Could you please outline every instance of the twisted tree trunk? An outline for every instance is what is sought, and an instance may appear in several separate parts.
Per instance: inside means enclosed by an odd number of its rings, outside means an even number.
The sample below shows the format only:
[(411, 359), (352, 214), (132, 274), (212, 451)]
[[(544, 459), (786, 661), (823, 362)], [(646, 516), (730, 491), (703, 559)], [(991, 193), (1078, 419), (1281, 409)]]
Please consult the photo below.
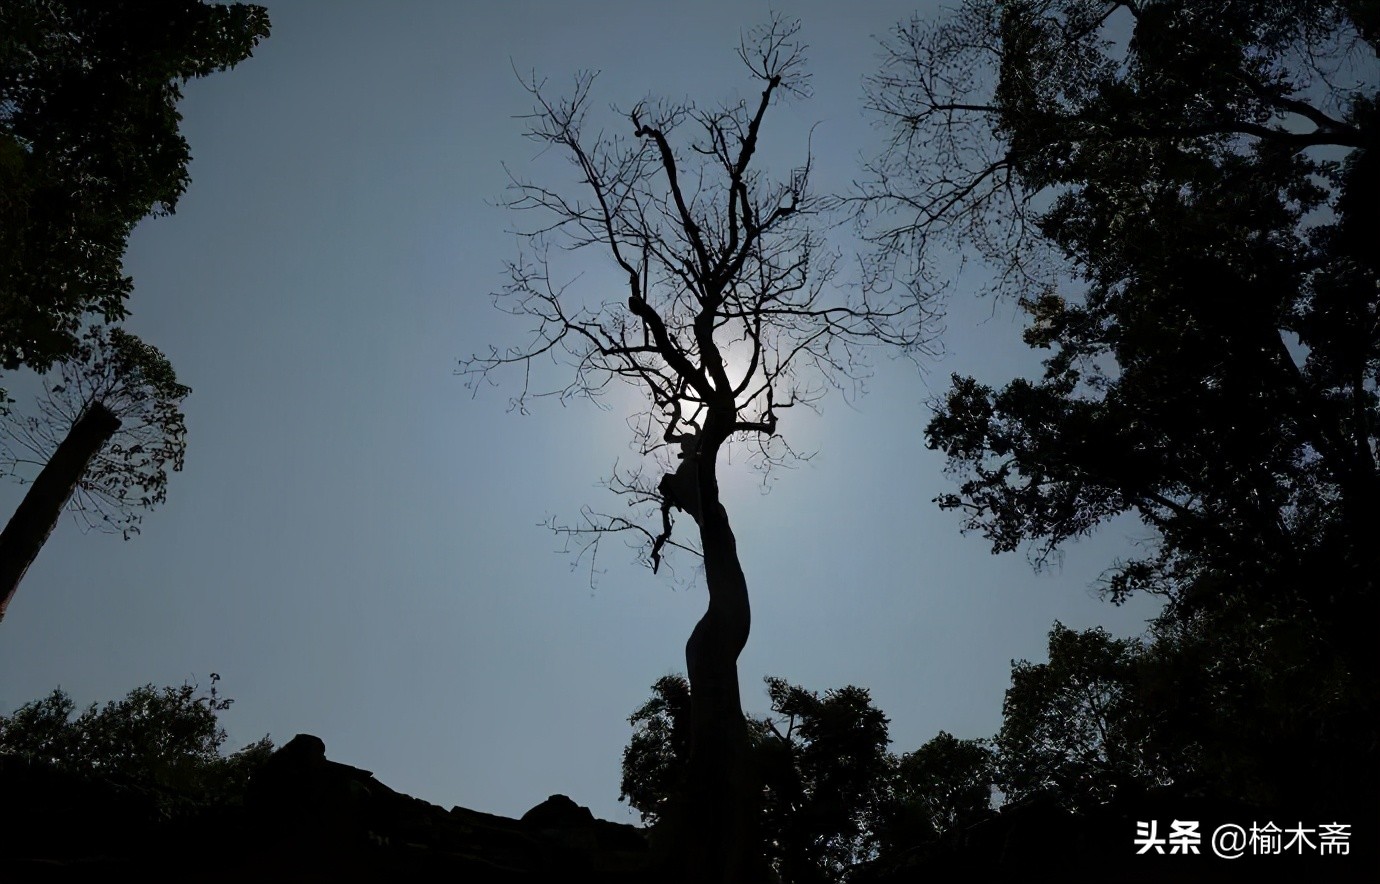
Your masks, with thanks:
[(20, 582), (55, 527), (63, 508), (75, 492), (91, 461), (122, 424), (118, 417), (97, 401), (89, 407), (75, 423), (31, 486), (0, 537), (0, 620), (2, 620)]
[(675, 872), (696, 883), (764, 881), (769, 877), (760, 837), (760, 791), (749, 751), (748, 733), (741, 703), (736, 662), (750, 635), (750, 609), (747, 588), (727, 514), (719, 499), (715, 463), (720, 441), (706, 433), (705, 445), (694, 459), (698, 492), (694, 515), (699, 524), (709, 599), (707, 612), (697, 623), (686, 646), (686, 661), (691, 690), (691, 743), (684, 800), (683, 835)]

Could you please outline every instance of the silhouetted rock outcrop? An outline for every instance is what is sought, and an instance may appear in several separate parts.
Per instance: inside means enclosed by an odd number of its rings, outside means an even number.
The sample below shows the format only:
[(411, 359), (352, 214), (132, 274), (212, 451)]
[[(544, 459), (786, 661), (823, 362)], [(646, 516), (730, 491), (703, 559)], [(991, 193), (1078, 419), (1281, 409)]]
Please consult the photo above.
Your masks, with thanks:
[(652, 856), (642, 829), (601, 820), (566, 796), (553, 795), (517, 820), (458, 807), (448, 810), (393, 790), (365, 770), (327, 759), (322, 739), (302, 733), (275, 752), (253, 778), (242, 805), (189, 807), (184, 813), (167, 813), (167, 796), (14, 758), (0, 757), (0, 882), (91, 880), (97, 876), (120, 875), (143, 881), (224, 881), (267, 880), (332, 881), (459, 880), (499, 884), (559, 880), (573, 872), (586, 872), (610, 882), (655, 880), (648, 871)]

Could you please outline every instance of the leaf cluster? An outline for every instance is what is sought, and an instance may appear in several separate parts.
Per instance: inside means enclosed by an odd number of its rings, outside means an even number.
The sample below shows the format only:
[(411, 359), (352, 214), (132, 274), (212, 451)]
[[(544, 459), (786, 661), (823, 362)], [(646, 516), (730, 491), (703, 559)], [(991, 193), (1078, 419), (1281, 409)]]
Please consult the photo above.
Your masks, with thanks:
[(1146, 640), (1119, 640), (1096, 628), (1077, 633), (1057, 623), (1050, 633), (1048, 662), (1015, 661), (996, 742), (998, 785), (1010, 802), (1041, 794), (1054, 795), (1069, 809), (1082, 810), (1165, 787), (1181, 797), (1209, 798), (1247, 806), (1300, 808), (1330, 814), (1361, 805), (1352, 784), (1375, 774), (1376, 760), (1365, 709), (1365, 681), (1348, 672), (1310, 623), (1295, 617), (1267, 616), (1237, 596), (1229, 610), (1158, 625)]
[(993, 788), (996, 781), (995, 753), (990, 741), (985, 739), (959, 739), (944, 730), (917, 749), (897, 758), (891, 786), (891, 796), (882, 815), (878, 832), (879, 853), (895, 852), (920, 842), (936, 841), (948, 833), (957, 833), (990, 817), (993, 813)]
[[(852, 686), (819, 694), (774, 678), (766, 679), (772, 714), (748, 719), (764, 795), (762, 826), (773, 867), (785, 882), (844, 880), (957, 846), (967, 831), (1011, 808), (1042, 802), (1078, 815), (1095, 816), (1111, 805), (1123, 812), (1154, 795), (1252, 808), (1332, 815), (1363, 811), (1367, 798), (1354, 787), (1377, 769), (1364, 710), (1365, 683), (1346, 670), (1306, 621), (1281, 615), (1268, 617), (1237, 599), (1235, 609), (1159, 625), (1145, 638), (1117, 639), (1100, 627), (1076, 631), (1056, 622), (1048, 634), (1048, 657), (1042, 662), (1014, 659), (999, 731), (992, 739), (961, 739), (944, 732), (904, 755), (890, 753), (886, 716), (872, 704), (866, 690)], [(635, 731), (624, 754), (622, 796), (652, 824), (682, 784), (688, 752), (689, 686), (682, 676), (666, 676), (653, 686), (653, 696), (629, 720)]]
[(889, 256), (923, 262), (938, 244), (962, 243), (998, 269), (996, 291), (1015, 295), (1027, 318), (1024, 342), (1047, 353), (1040, 376), (995, 384), (956, 375), (926, 429), (926, 443), (945, 454), (959, 488), (936, 499), (1000, 552), (1027, 548), (1037, 564), (1119, 514), (1133, 514), (1150, 530), (1141, 553), (1109, 566), (1101, 586), (1113, 602), (1147, 591), (1168, 602), (1147, 641), (1128, 643), (1055, 625), (1048, 664), (1016, 663), (997, 745), (1001, 786), (1010, 799), (1053, 793), (1075, 808), (1155, 786), (1260, 805), (1348, 806), (1348, 779), (1372, 777), (1379, 768), (1371, 628), (1380, 609), (1376, 536), (1380, 516), (1380, 263), (1374, 245), (1380, 177), (1374, 4), (1348, 2), (971, 0), (950, 21), (905, 23), (886, 43), (887, 63), (871, 84), (871, 104), (894, 137), (858, 201), (872, 236)]
[[(1288, 607), (1333, 631), (1357, 662), (1364, 639), (1348, 625), (1375, 612), (1373, 536), (1378, 514), (1380, 423), (1380, 269), (1374, 248), (1376, 165), (1374, 13), (1355, 3), (1128, 2), (972, 0), (951, 22), (904, 24), (887, 44), (887, 65), (871, 85), (872, 106), (895, 136), (861, 200), (875, 241), (921, 260), (935, 237), (956, 237), (999, 268), (998, 290), (1014, 291), (1028, 316), (1025, 343), (1048, 351), (1042, 377), (992, 385), (961, 376), (935, 405), (925, 442), (946, 454), (961, 487), (937, 500), (990, 540), (995, 553), (1028, 547), (1038, 561), (1120, 513), (1134, 513), (1153, 533), (1147, 554), (1113, 565), (1103, 583), (1114, 602), (1140, 590), (1165, 596), (1175, 617), (1222, 601), (1227, 580), (1271, 610)], [(1306, 592), (1304, 582), (1330, 586), (1327, 592)]]
[(997, 782), (1007, 801), (1018, 801), (1044, 791), (1064, 796), (1072, 805), (1085, 807), (1106, 802), (1128, 785), (1144, 787), (1169, 783), (1170, 775), (1147, 756), (1146, 739), (1154, 711), (1137, 702), (1135, 686), (1144, 649), (1138, 639), (1115, 640), (1099, 627), (1078, 633), (1056, 622), (1049, 636), (1049, 662), (1013, 661), (1012, 682), (1003, 707), (1003, 723), (995, 742), (999, 760)]
[(83, 2), (79, 0), (14, 0), (0, 6), (0, 367), (9, 370), (24, 365), (41, 372), (78, 351), (80, 326), (89, 313), (109, 322), (124, 318), (132, 281), (122, 271), (122, 259), (132, 226), (148, 214), (171, 213), (188, 183), (189, 147), (178, 132), (181, 83), (231, 67), (248, 56), (270, 27), (265, 9), (259, 6), (208, 4), (193, 0)]
[(8, 716), (0, 716), (0, 753), (19, 755), (34, 763), (165, 793), (172, 805), (208, 804), (242, 800), (249, 776), (271, 753), (274, 745), (267, 736), (229, 756), (220, 754), (227, 736), (217, 717), (234, 702), (217, 693), (218, 675), (212, 673), (210, 689), (203, 693), (195, 683), (158, 689), (151, 684), (136, 688), (123, 698), (100, 706), (94, 703), (74, 717), (76, 705), (60, 687), (44, 698), (25, 704)]
[(851, 685), (819, 694), (790, 684), (781, 678), (769, 677), (765, 681), (773, 715), (751, 721), (767, 790), (764, 811), (765, 826), (775, 837), (769, 840), (768, 854), (784, 881), (837, 881), (852, 866), (875, 854), (875, 831), (889, 795), (889, 782), (896, 762), (888, 752), (888, 718), (872, 704), (868, 690)]
[[(772, 714), (748, 719), (755, 763), (764, 788), (761, 826), (766, 838), (766, 854), (775, 872), (786, 882), (838, 881), (882, 851), (914, 838), (917, 825), (933, 839), (946, 831), (973, 823), (990, 812), (991, 754), (984, 741), (962, 741), (944, 733), (917, 751), (898, 758), (889, 752), (888, 718), (873, 705), (867, 689), (849, 686), (819, 694), (770, 676), (765, 680)], [(621, 799), (641, 812), (644, 822), (657, 823), (666, 804), (682, 788), (689, 752), (690, 687), (683, 675), (664, 676), (653, 687), (653, 696), (628, 719), (635, 731), (624, 753)]]
[(62, 360), (44, 383), (44, 395), (38, 399), (36, 413), (25, 415), (15, 412), (0, 417), (0, 465), (23, 480), (22, 468), (37, 469), (47, 462), (64, 436), (93, 404), (101, 404), (120, 421), (120, 428), (87, 468), (69, 505), (88, 527), (120, 532), (127, 539), (138, 532), (143, 511), (165, 503), (169, 470), (179, 472), (184, 466), (187, 433), (181, 402), (192, 391), (178, 382), (172, 366), (160, 351), (120, 328), (93, 326), (86, 332), (74, 357)]

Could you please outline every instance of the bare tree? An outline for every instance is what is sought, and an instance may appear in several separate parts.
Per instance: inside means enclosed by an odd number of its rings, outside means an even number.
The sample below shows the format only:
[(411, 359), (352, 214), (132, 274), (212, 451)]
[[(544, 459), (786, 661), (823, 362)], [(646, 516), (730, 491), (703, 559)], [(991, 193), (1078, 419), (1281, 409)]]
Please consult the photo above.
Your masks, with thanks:
[(123, 330), (97, 326), (88, 331), (75, 356), (59, 364), (53, 379), (45, 380), (35, 415), (4, 414), (0, 427), (0, 470), (25, 483), (27, 469), (40, 470), (0, 537), (0, 620), (24, 575), (52, 531), (65, 506), (89, 528), (120, 533), (127, 539), (138, 532), (143, 510), (159, 505), (166, 499), (167, 467), (179, 471), (183, 465), (186, 431), (180, 403), (191, 390), (177, 382), (172, 367), (160, 351)]
[[(524, 83), (536, 101), (527, 136), (564, 154), (578, 170), (579, 190), (557, 190), (511, 175), (509, 207), (541, 217), (525, 234), (529, 248), (509, 267), (511, 282), (495, 299), (499, 309), (534, 321), (527, 343), (462, 360), (461, 371), (474, 385), (509, 367), (523, 374), (517, 409), (539, 396), (597, 398), (616, 378), (646, 395), (647, 408), (630, 419), (642, 457), (654, 459), (664, 474), (654, 481), (638, 469), (609, 482), (654, 524), (586, 511), (584, 525), (566, 530), (596, 539), (610, 532), (634, 532), (655, 571), (669, 547), (694, 550), (697, 540), (710, 601), (685, 648), (692, 700), (690, 767), (673, 828), (673, 873), (695, 881), (749, 880), (764, 874), (754, 833), (758, 811), (738, 686), (737, 661), (750, 633), (748, 588), (717, 482), (719, 456), (731, 438), (750, 443), (764, 469), (796, 456), (777, 431), (781, 412), (799, 405), (812, 406), (829, 388), (859, 383), (866, 375), (866, 350), (882, 344), (913, 356), (928, 344), (927, 306), (922, 298), (836, 283), (837, 262), (816, 230), (820, 201), (810, 192), (811, 158), (778, 179), (754, 167), (766, 112), (784, 97), (809, 95), (798, 23), (777, 18), (744, 36), (737, 54), (761, 86), (760, 99), (715, 107), (642, 101), (625, 114), (629, 135), (591, 135), (587, 121), (593, 74), (577, 74), (572, 95), (554, 100), (536, 77)], [(612, 258), (626, 296), (591, 304), (551, 277), (550, 246), (570, 251), (592, 247)], [(550, 387), (541, 386), (539, 363), (550, 359), (570, 373)], [(695, 522), (694, 538), (675, 534), (677, 511)]]

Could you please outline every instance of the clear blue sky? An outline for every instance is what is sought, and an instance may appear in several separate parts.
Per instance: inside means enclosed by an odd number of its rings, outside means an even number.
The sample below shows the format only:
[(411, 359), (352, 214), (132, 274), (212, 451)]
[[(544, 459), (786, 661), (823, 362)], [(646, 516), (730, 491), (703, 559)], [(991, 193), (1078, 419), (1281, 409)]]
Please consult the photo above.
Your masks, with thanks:
[[(501, 208), (505, 161), (520, 171), (551, 172), (513, 117), (530, 109), (512, 67), (565, 83), (578, 68), (601, 69), (594, 106), (629, 105), (649, 93), (714, 102), (754, 92), (733, 53), (740, 31), (767, 18), (766, 2), (268, 2), (274, 34), (238, 69), (190, 84), (181, 110), (194, 157), (191, 187), (174, 216), (144, 222), (133, 237), (125, 266), (136, 282), (128, 328), (164, 350), (189, 386), (187, 465), (135, 540), (90, 533), (64, 518), (27, 576), (0, 627), (0, 711), (64, 687), (80, 704), (116, 698), (140, 683), (177, 684), (218, 672), (235, 705), (223, 718), (236, 748), (269, 732), (279, 744), (301, 731), (321, 735), (332, 758), (371, 770), (387, 785), (430, 801), (515, 816), (558, 791), (614, 821), (637, 820), (616, 798), (628, 717), (661, 675), (684, 670), (683, 645), (706, 600), (688, 562), (675, 580), (652, 575), (615, 541), (604, 548), (596, 587), (540, 522), (621, 504), (597, 484), (615, 461), (633, 457), (619, 397), (611, 410), (550, 404), (525, 417), (507, 411), (509, 389), (470, 393), (453, 371), (461, 356), (516, 341), (525, 327), (494, 311), (487, 295), (505, 283), (503, 260), (516, 256), (515, 219)], [(818, 690), (857, 683), (890, 718), (894, 751), (911, 751), (943, 729), (966, 739), (996, 731), (1012, 658), (1042, 659), (1051, 622), (1137, 634), (1157, 609), (1146, 599), (1117, 609), (1093, 596), (1096, 575), (1145, 530), (1128, 522), (1071, 548), (1062, 567), (1036, 574), (1021, 553), (997, 557), (930, 501), (954, 486), (921, 438), (930, 399), (955, 371), (995, 382), (1034, 368), (1013, 306), (976, 298), (980, 272), (954, 273), (941, 357), (921, 371), (879, 355), (869, 395), (851, 404), (834, 394), (818, 416), (790, 413), (779, 429), (816, 459), (779, 477), (767, 495), (738, 459), (723, 481), (754, 603), (754, 633), (739, 667), (746, 707), (766, 712), (765, 674)], [(770, 171), (798, 165), (811, 124), (819, 186), (845, 188), (879, 138), (862, 114), (861, 81), (879, 62), (874, 38), (916, 10), (906, 3), (781, 3), (803, 21), (816, 97), (769, 114), (761, 157)], [(0, 512), (11, 513), (24, 488), (0, 484)], [(25, 379), (6, 379), (23, 407)]]

